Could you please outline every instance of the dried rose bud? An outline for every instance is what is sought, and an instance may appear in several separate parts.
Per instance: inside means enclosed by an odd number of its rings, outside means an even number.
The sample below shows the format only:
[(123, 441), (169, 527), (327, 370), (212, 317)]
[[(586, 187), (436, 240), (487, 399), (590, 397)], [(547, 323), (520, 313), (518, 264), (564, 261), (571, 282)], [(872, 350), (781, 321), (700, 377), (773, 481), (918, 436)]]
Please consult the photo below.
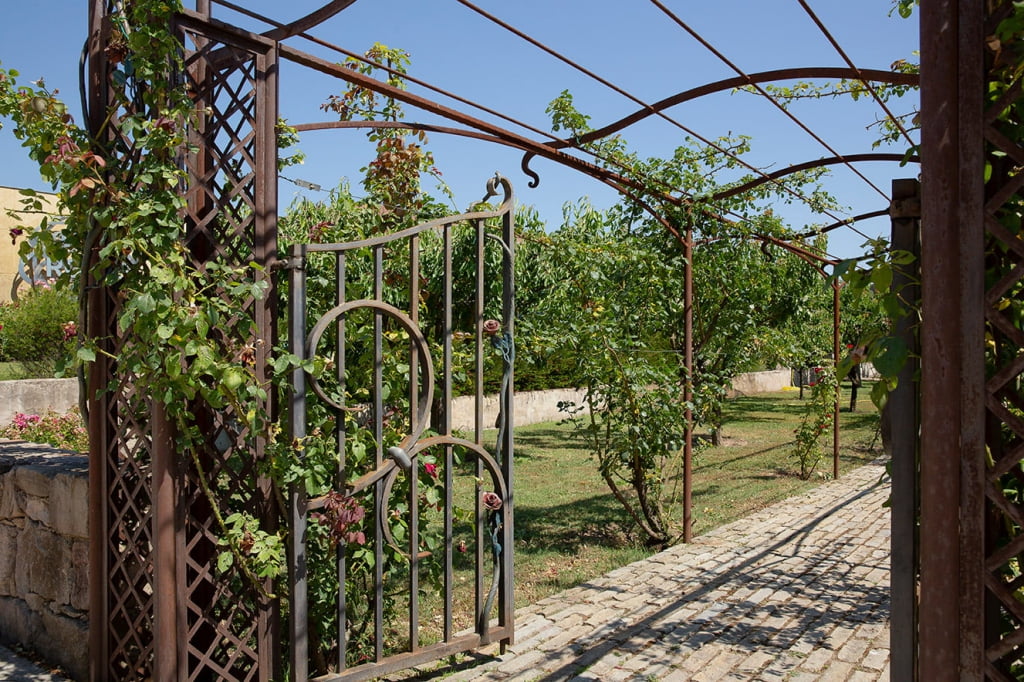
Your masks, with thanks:
[(503, 502), (501, 498), (496, 493), (488, 491), (483, 493), (481, 500), (484, 507), (489, 510), (494, 511), (501, 509)]
[(483, 331), (487, 334), (492, 336), (500, 332), (501, 328), (501, 323), (497, 320), (491, 319), (487, 319), (483, 324)]

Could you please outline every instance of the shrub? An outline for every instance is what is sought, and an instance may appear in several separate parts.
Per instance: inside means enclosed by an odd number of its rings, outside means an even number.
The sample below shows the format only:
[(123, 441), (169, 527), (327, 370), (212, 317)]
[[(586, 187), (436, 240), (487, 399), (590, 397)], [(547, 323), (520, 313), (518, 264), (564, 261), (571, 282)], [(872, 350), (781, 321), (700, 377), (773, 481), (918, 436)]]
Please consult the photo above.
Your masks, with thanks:
[(800, 465), (800, 478), (804, 480), (809, 479), (825, 454), (818, 442), (833, 426), (837, 385), (836, 373), (833, 367), (815, 368), (816, 378), (812, 391), (812, 398), (806, 407), (799, 426), (794, 432), (795, 438), (793, 456)]
[(76, 409), (62, 415), (52, 412), (43, 415), (16, 413), (12, 423), (0, 430), (0, 437), (46, 444), (59, 448), (82, 452), (88, 451), (88, 434), (81, 415)]
[(33, 287), (17, 301), (3, 305), (0, 310), (0, 360), (34, 363), (45, 363), (50, 373), (55, 361), (64, 357), (69, 353), (77, 330), (78, 307), (76, 298), (70, 290), (45, 283)]

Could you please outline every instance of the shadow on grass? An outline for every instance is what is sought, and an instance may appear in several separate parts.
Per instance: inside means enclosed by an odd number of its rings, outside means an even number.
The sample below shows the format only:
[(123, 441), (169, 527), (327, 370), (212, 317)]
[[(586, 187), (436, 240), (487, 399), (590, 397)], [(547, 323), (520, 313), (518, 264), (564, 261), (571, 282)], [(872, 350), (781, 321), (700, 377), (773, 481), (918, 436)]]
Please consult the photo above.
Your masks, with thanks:
[(842, 428), (849, 428), (856, 429), (860, 428), (869, 429), (874, 429), (878, 427), (880, 419), (878, 413), (873, 411), (869, 412), (855, 412), (854, 413), (844, 412), (841, 421)]
[(772, 445), (762, 449), (742, 454), (729, 458), (715, 458), (713, 461), (709, 459), (703, 464), (698, 463), (694, 468), (694, 473), (715, 469), (720, 469), (727, 465), (764, 455), (775, 450), (792, 446), (794, 441)]
[(593, 545), (615, 548), (631, 545), (624, 537), (631, 524), (624, 510), (614, 496), (609, 493), (575, 500), (571, 503), (537, 506), (520, 504), (515, 507), (515, 519), (516, 551), (520, 553), (575, 552), (583, 545)]
[(806, 400), (801, 402), (796, 395), (780, 397), (776, 394), (769, 394), (771, 398), (760, 395), (738, 397), (727, 402), (724, 411), (726, 421), (775, 421), (779, 419), (771, 415), (779, 414), (800, 415), (805, 408)]

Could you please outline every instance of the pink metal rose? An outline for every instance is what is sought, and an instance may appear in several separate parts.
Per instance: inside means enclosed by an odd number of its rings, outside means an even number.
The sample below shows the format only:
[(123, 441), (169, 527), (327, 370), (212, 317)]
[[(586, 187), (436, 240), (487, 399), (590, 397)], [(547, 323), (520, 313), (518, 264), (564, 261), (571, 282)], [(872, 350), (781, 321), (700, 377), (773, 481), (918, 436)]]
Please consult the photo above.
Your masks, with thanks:
[(494, 511), (501, 509), (503, 502), (500, 496), (493, 492), (483, 492), (481, 500), (484, 507), (489, 510)]

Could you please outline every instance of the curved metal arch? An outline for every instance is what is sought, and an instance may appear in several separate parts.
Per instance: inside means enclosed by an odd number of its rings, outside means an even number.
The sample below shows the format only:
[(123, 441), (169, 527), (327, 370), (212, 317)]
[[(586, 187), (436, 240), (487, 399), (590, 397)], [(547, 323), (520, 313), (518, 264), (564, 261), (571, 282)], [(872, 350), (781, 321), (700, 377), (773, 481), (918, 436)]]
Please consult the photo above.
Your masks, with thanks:
[[(800, 78), (854, 78), (900, 85), (915, 86), (919, 81), (918, 75), (891, 71), (869, 69), (857, 70), (846, 67), (799, 67), (773, 70), (742, 76), (738, 76), (709, 83), (675, 94), (603, 127), (567, 141), (560, 141), (544, 145), (553, 149), (560, 149), (606, 137), (673, 106), (711, 94), (752, 84)], [(528, 165), (536, 153), (527, 151), (521, 163), (522, 171), (531, 178), (529, 187), (539, 186), (539, 177)]]
[(418, 122), (394, 121), (328, 121), (324, 122), (311, 122), (289, 126), (299, 132), (327, 130), (334, 129), (359, 129), (363, 128), (386, 129), (401, 129), (414, 130), (452, 135), (470, 138), (492, 143), (496, 143), (526, 151), (526, 146), (502, 138), (495, 135), (467, 129)]
[(801, 163), (778, 170), (746, 183), (714, 194), (712, 198), (718, 200), (728, 198), (750, 190), (767, 183), (800, 171), (837, 164), (863, 162), (885, 161), (908, 162), (919, 163), (920, 159), (915, 155), (908, 157), (902, 154), (892, 153), (864, 153), (858, 154), (830, 157)]
[[(870, 69), (856, 70), (846, 67), (796, 67), (755, 73), (748, 76), (738, 76), (709, 83), (672, 95), (617, 121), (572, 140), (572, 145), (602, 138), (673, 106), (707, 95), (752, 84), (800, 78), (853, 78), (888, 83), (894, 85), (916, 86), (919, 80), (917, 75), (891, 71)], [(552, 148), (561, 148), (570, 144), (555, 143)]]
[(331, 0), (318, 9), (290, 23), (279, 26), (263, 33), (263, 37), (276, 41), (281, 41), (304, 32), (314, 27), (339, 13), (353, 4), (357, 0)]
[[(513, 139), (507, 136), (490, 134), (464, 129), (416, 122), (372, 121), (331, 121), (299, 124), (292, 126), (298, 132), (319, 130), (340, 129), (381, 128), (419, 130), (449, 134), (495, 143), (525, 151), (531, 150), (534, 146), (527, 138)], [(557, 156), (544, 154), (545, 157), (586, 174), (610, 187), (620, 194), (630, 199), (642, 207), (681, 243), (682, 235), (657, 211), (639, 197), (634, 191), (642, 189), (643, 184), (626, 178), (615, 173), (561, 152), (554, 152)], [(682, 205), (684, 200), (670, 195), (664, 195), (664, 199), (676, 205)], [(726, 222), (730, 222), (724, 217), (711, 213), (712, 217)], [(533, 171), (527, 170), (525, 172), (539, 181), (539, 177)], [(538, 186), (531, 181), (530, 187)]]
[[(395, 87), (366, 75), (282, 44), (281, 53), (283, 58), (342, 80), (362, 86), (428, 112), (481, 131), (484, 135), (451, 129), (454, 133), (525, 150), (524, 164), (524, 171), (536, 178), (536, 174), (525, 167), (531, 155), (540, 156), (593, 177), (633, 200), (638, 200), (635, 192), (642, 192), (646, 187), (645, 183), (624, 176), (561, 151), (560, 142), (542, 143), (423, 97)], [(731, 78), (688, 91), (661, 101), (658, 105), (664, 105), (688, 94), (690, 98), (699, 96), (694, 93), (741, 86), (757, 78), (778, 79), (801, 77), (833, 77), (851, 73), (849, 69), (837, 67), (807, 67), (764, 72), (745, 78)], [(382, 122), (340, 122), (325, 124), (302, 124), (298, 129), (330, 128), (389, 127), (416, 129), (429, 124)], [(868, 70), (860, 72), (860, 76), (880, 79), (896, 84), (912, 85), (917, 83), (917, 75), (883, 71)], [(640, 200), (639, 204), (681, 243), (685, 243), (685, 238), (661, 213)], [(659, 198), (675, 206), (682, 206), (689, 203), (686, 199), (665, 193)], [(708, 211), (715, 218), (727, 223), (735, 222)], [(754, 235), (760, 239), (776, 240), (767, 235)], [(439, 132), (447, 132), (444, 126), (435, 126)], [(827, 262), (833, 262), (815, 255), (814, 258)], [(650, 115), (645, 109), (640, 118)], [(846, 224), (855, 218), (838, 223)], [(571, 141), (561, 147), (571, 146)]]
[(889, 208), (863, 213), (838, 222), (833, 223), (823, 228), (796, 235), (794, 235), (793, 239), (801, 239), (828, 232), (855, 222), (883, 216), (888, 216), (890, 212)]

